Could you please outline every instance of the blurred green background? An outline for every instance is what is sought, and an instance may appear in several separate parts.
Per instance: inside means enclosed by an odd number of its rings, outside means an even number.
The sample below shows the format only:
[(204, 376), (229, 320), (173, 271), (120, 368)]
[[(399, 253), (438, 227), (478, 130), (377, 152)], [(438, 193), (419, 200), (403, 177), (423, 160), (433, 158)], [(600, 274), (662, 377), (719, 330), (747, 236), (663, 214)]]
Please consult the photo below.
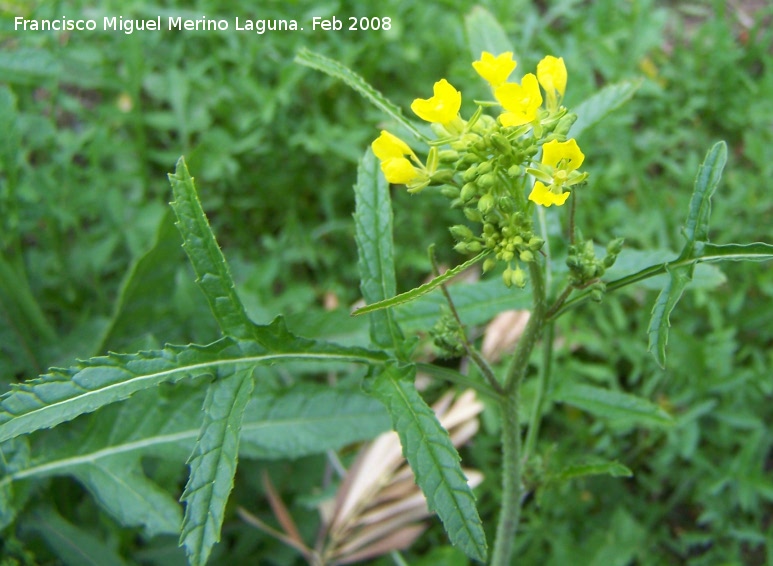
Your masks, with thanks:
[[(299, 333), (335, 335), (324, 321), (338, 312), (340, 321), (359, 296), (352, 217), (356, 162), (386, 118), (342, 83), (292, 62), (296, 50), (304, 46), (345, 63), (406, 111), (414, 98), (429, 96), (433, 82), (444, 77), (464, 92), (463, 115), (488, 93), (473, 71), (463, 23), (471, 5), (457, 0), (417, 3), (386, 0), (376, 8), (352, 1), (270, 1), (238, 4), (223, 1), (11, 1), (0, 2), (3, 14), (0, 44), (0, 387), (93, 354), (217, 339), (217, 328), (201, 300), (167, 213), (170, 190), (165, 176), (185, 154), (205, 208), (253, 319), (265, 323), (278, 313), (292, 314)], [(678, 418), (668, 430), (597, 421), (559, 405), (549, 409), (539, 452), (548, 467), (578, 455), (617, 459), (636, 472), (632, 479), (595, 478), (542, 489), (526, 505), (519, 564), (773, 564), (773, 305), (773, 272), (768, 264), (724, 264), (711, 282), (687, 292), (673, 317), (668, 370), (660, 370), (646, 351), (646, 327), (656, 291), (645, 286), (623, 291), (560, 321), (556, 380), (581, 380), (654, 399)], [(717, 140), (727, 140), (731, 155), (712, 208), (711, 239), (721, 243), (773, 240), (773, 24), (773, 8), (767, 2), (545, 1), (481, 1), (507, 31), (519, 64), (516, 74), (529, 73), (546, 53), (564, 57), (570, 75), (565, 104), (571, 108), (603, 86), (624, 79), (644, 79), (634, 99), (580, 138), (591, 182), (579, 198), (578, 227), (600, 243), (621, 235), (631, 250), (678, 250), (693, 179), (706, 150)], [(393, 195), (399, 290), (415, 285), (430, 272), (425, 247), (435, 241), (443, 263), (458, 263), (447, 227), (459, 219), (438, 194), (409, 195), (398, 189)], [(13, 17), (54, 18), (182, 16), (192, 18), (297, 19), (303, 32), (119, 32), (14, 32)], [(53, 502), (60, 513), (137, 562), (166, 564), (174, 541), (147, 543), (121, 530), (94, 506), (80, 502), (76, 483), (63, 483), (72, 494), (58, 493)], [(213, 563), (290, 564), (294, 554), (233, 518)], [(491, 530), (499, 507), (497, 435), (480, 435), (462, 456), (487, 475), (478, 497), (482, 515)], [(51, 545), (32, 531), (16, 530), (2, 552), (18, 563), (57, 563)], [(292, 466), (282, 492), (310, 530), (317, 520), (306, 502), (318, 477), (303, 465)], [(309, 31), (311, 17), (390, 16), (390, 31)], [(405, 555), (410, 563), (465, 563), (462, 557), (448, 550), (437, 526)], [(124, 283), (151, 247), (159, 255), (147, 289), (127, 290)], [(240, 477), (234, 497), (253, 503), (261, 490), (254, 479)], [(343, 330), (366, 335), (366, 328), (354, 322)], [(239, 469), (259, 470), (259, 462)]]

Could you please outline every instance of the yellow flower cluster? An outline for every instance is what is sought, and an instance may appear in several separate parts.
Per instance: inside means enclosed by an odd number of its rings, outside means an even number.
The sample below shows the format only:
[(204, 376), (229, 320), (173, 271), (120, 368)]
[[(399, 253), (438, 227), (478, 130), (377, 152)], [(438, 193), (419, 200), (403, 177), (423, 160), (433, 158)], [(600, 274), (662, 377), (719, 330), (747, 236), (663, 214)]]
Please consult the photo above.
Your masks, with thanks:
[[(558, 122), (567, 112), (561, 105), (566, 90), (567, 74), (563, 59), (547, 55), (537, 64), (536, 74), (526, 73), (519, 83), (507, 81), (517, 65), (511, 52), (494, 55), (484, 51), (480, 60), (473, 62), (472, 67), (491, 87), (494, 97), (503, 110), (495, 120), (479, 120), (482, 108), (467, 122), (459, 115), (463, 96), (445, 78), (434, 84), (432, 98), (413, 100), (411, 109), (421, 119), (432, 124), (435, 131), (456, 142), (450, 144), (454, 151), (464, 149), (471, 132), (480, 132), (480, 123), (490, 124), (488, 133), (509, 155), (520, 138), (531, 130), (534, 141), (541, 145), (543, 154), (540, 163), (525, 155), (524, 170), (536, 178), (529, 200), (542, 206), (564, 205), (570, 193), (566, 189), (583, 181), (588, 175), (577, 171), (585, 159), (575, 140), (557, 141), (555, 134), (549, 142), (542, 139), (545, 124), (550, 124), (554, 132)], [(406, 184), (411, 191), (419, 190), (434, 181), (434, 171), (429, 171), (403, 141), (386, 131), (382, 131), (381, 136), (372, 143), (373, 152), (379, 159), (386, 179), (392, 183)]]

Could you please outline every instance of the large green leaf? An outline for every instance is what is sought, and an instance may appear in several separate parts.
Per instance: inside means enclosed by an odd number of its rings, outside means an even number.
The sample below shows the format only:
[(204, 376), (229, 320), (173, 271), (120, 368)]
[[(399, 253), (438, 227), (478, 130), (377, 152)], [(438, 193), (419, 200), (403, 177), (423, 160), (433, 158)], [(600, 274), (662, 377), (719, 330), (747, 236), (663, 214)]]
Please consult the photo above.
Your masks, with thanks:
[(380, 402), (356, 389), (334, 388), (307, 383), (300, 383), (288, 389), (275, 391), (257, 391), (246, 408), (242, 428), (240, 456), (266, 459), (295, 458), (337, 449), (352, 443), (370, 439), (389, 429), (390, 419)]
[(489, 251), (483, 251), (476, 256), (436, 277), (430, 281), (418, 287), (390, 298), (365, 306), (354, 311), (352, 315), (359, 315), (383, 309), (394, 307), (414, 300), (432, 291), (444, 283), (447, 282), (463, 271), (482, 260), (488, 255)]
[(412, 122), (405, 117), (400, 109), (365, 81), (365, 79), (342, 64), (305, 48), (301, 48), (295, 58), (296, 62), (325, 73), (343, 81), (365, 98), (422, 141), (429, 142), (428, 138), (421, 133)]
[(224, 257), (215, 239), (198, 197), (194, 183), (183, 158), (179, 158), (175, 173), (169, 176), (175, 199), (171, 204), (178, 219), (177, 226), (183, 238), (183, 247), (188, 255), (197, 277), (197, 282), (202, 290), (224, 335), (243, 339), (257, 338), (254, 332), (254, 326), (247, 316), (243, 306), (235, 291), (234, 284)]
[(235, 342), (232, 338), (224, 338), (207, 346), (168, 346), (161, 350), (128, 354), (113, 354), (88, 360), (68, 369), (58, 369), (37, 379), (17, 385), (0, 398), (0, 442), (16, 436), (51, 427), (130, 396), (135, 392), (186, 377), (216, 372), (220, 368), (242, 365), (270, 364), (282, 361), (302, 361), (323, 364), (327, 362), (379, 363), (387, 359), (384, 354), (355, 347), (346, 347), (295, 337), (286, 328), (282, 319), (278, 319), (268, 326), (255, 328), (262, 333), (264, 346), (252, 341)]
[(499, 22), (491, 13), (481, 6), (474, 6), (464, 20), (468, 43), (472, 60), (480, 59), (482, 52), (486, 51), (494, 55), (498, 55), (505, 52), (514, 52), (513, 46)]
[[(358, 251), (361, 292), (367, 303), (375, 303), (394, 296), (396, 292), (394, 261), (393, 230), (391, 199), (389, 191), (389, 185), (380, 171), (379, 162), (369, 148), (359, 163), (357, 181), (354, 187), (356, 207), (354, 217), (356, 230), (355, 234)], [(391, 310), (372, 312), (370, 320), (370, 330), (371, 340), (377, 345), (398, 350), (405, 341)]]
[(629, 394), (590, 385), (569, 382), (560, 386), (552, 395), (553, 400), (571, 405), (618, 425), (636, 424), (648, 426), (662, 426), (672, 424), (673, 419), (667, 412), (657, 405), (643, 398)]
[(572, 110), (577, 116), (577, 120), (572, 126), (570, 133), (575, 138), (580, 136), (583, 131), (598, 123), (605, 117), (631, 99), (642, 83), (641, 79), (634, 81), (624, 81), (606, 86), (576, 106)]
[(403, 453), (414, 473), (415, 479), (425, 496), (429, 509), (438, 514), (452, 543), (457, 546), (469, 556), (480, 561), (486, 560), (487, 548), (485, 536), (475, 503), (475, 498), (461, 469), (459, 456), (446, 431), (439, 422), (434, 413), (417, 392), (412, 381), (415, 371), (413, 365), (399, 366), (389, 363), (372, 382), (368, 390), (386, 406), (401, 441)]
[[(727, 148), (725, 142), (718, 142), (708, 152), (705, 159), (698, 172), (684, 230), (686, 241), (678, 260), (692, 260), (695, 256), (695, 250), (700, 251), (702, 242), (708, 240), (708, 226), (711, 208), (711, 198), (719, 183), (727, 157)], [(687, 265), (667, 266), (666, 270), (670, 278), (658, 297), (653, 308), (648, 330), (649, 338), (649, 349), (661, 367), (665, 367), (666, 353), (670, 324), (670, 316), (682, 295), (685, 287), (693, 277), (694, 262)]]
[(208, 389), (203, 407), (204, 421), (190, 460), (191, 474), (181, 499), (186, 505), (180, 540), (180, 544), (185, 546), (191, 566), (203, 566), (207, 561), (212, 548), (220, 539), (225, 507), (232, 488), (237, 465), (239, 441), (242, 418), (254, 384), (252, 367), (219, 371), (217, 378)]

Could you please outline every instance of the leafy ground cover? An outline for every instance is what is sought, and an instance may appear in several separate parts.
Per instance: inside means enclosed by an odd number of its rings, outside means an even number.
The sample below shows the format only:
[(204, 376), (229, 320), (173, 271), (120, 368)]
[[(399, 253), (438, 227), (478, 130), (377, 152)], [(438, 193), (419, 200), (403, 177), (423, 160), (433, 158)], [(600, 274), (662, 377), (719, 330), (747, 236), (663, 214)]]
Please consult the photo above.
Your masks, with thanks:
[[(411, 7), (405, 2), (383, 2), (377, 15), (355, 2), (269, 2), (259, 8), (202, 0), (191, 4), (6, 2), (0, 59), (0, 389), (59, 367), (112, 352), (160, 351), (167, 344), (217, 344), (195, 355), (218, 358), (237, 346), (220, 340), (219, 322), (196, 284), (168, 203), (173, 197), (167, 177), (183, 154), (236, 286), (236, 299), (252, 322), (266, 325), (281, 313), (293, 334), (343, 344), (336, 356), (364, 356), (369, 322), (348, 315), (360, 295), (354, 211), (357, 164), (386, 117), (346, 85), (293, 61), (299, 48), (307, 48), (343, 62), (403, 109), (440, 76), (485, 90), (475, 78), (465, 21), (471, 7), (455, 1)], [(552, 392), (536, 448), (516, 551), (524, 564), (768, 564), (773, 556), (773, 438), (771, 434), (773, 277), (770, 264), (738, 264), (698, 271), (673, 317), (665, 371), (646, 350), (651, 307), (663, 282), (653, 280), (605, 296), (601, 308), (586, 304), (556, 326)], [(600, 242), (623, 236), (627, 244), (614, 268), (622, 275), (647, 252), (666, 260), (677, 256), (696, 171), (713, 142), (726, 139), (729, 159), (713, 202), (710, 239), (715, 242), (770, 241), (773, 126), (773, 39), (771, 7), (602, 0), (594, 2), (483, 2), (500, 23), (525, 70), (549, 53), (563, 56), (571, 76), (566, 105), (575, 106), (605, 85), (641, 80), (634, 98), (579, 137), (591, 176), (576, 223)], [(223, 376), (222, 399), (206, 393), (206, 376), (137, 393), (127, 401), (31, 436), (29, 445), (10, 441), (1, 447), (4, 475), (0, 505), (5, 511), (1, 553), (5, 564), (94, 563), (184, 564), (187, 556), (178, 546), (181, 496), (191, 502), (185, 463), (200, 432), (202, 403), (217, 408), (246, 386), (243, 371)], [(210, 563), (302, 564), (299, 552), (245, 520), (242, 509), (266, 524), (277, 525), (274, 491), (280, 494), (303, 540), (312, 545), (320, 523), (317, 502), (335, 491), (337, 465), (352, 466), (355, 444), (390, 428), (387, 412), (359, 389), (363, 369), (336, 361), (319, 367), (262, 365), (242, 423), (239, 467)], [(390, 16), (389, 32), (295, 33), (22, 33), (13, 31), (13, 15), (29, 18), (123, 15), (139, 18), (167, 14), (309, 19), (313, 16)], [(434, 242), (442, 265), (461, 263), (446, 227), (459, 221), (442, 197), (392, 190), (397, 291), (418, 286), (432, 271), (425, 249)], [(476, 503), (489, 541), (501, 503), (498, 416), (484, 398), (480, 432), (461, 451), (463, 465), (482, 472)], [(468, 564), (436, 520), (409, 550), (378, 559), (382, 564)], [(469, 324), (481, 330), (503, 305), (496, 280), (456, 292)], [(437, 353), (425, 333), (436, 322), (440, 300), (429, 294), (425, 302), (394, 311), (404, 333), (420, 331), (418, 347), (428, 361)], [(618, 413), (583, 398), (588, 386), (646, 398), (671, 418), (667, 421), (651, 411)], [(333, 412), (340, 418), (321, 430), (337, 443), (325, 454), (316, 453), (314, 426), (290, 434), (259, 434), (266, 427), (282, 428), (284, 415), (302, 414), (322, 424)], [(619, 461), (614, 474), (558, 477), (569, 468)], [(538, 390), (528, 377), (523, 388), (524, 420)], [(422, 394), (432, 402), (447, 385), (437, 381)], [(386, 377), (378, 382), (383, 398), (396, 398)], [(149, 451), (138, 446), (149, 437), (161, 440)], [(536, 356), (529, 375), (538, 374), (545, 362)], [(315, 348), (297, 341), (294, 354)], [(118, 481), (136, 488), (119, 492)]]

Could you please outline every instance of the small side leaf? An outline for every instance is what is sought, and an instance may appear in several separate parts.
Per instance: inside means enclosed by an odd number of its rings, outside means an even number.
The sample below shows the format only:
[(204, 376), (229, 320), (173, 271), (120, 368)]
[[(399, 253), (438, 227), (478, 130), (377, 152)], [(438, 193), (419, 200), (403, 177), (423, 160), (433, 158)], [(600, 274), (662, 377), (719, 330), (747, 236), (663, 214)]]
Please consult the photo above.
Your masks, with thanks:
[(621, 392), (585, 384), (567, 383), (558, 388), (552, 396), (553, 400), (571, 405), (594, 415), (611, 421), (616, 424), (636, 423), (651, 426), (662, 426), (672, 424), (673, 420), (670, 414), (657, 405), (643, 398)]
[(570, 131), (571, 137), (579, 137), (583, 131), (598, 123), (609, 114), (630, 100), (642, 84), (641, 80), (623, 81), (606, 86), (577, 105), (572, 110), (578, 117)]
[(204, 419), (196, 445), (189, 461), (191, 473), (181, 500), (187, 504), (179, 543), (185, 546), (191, 566), (202, 566), (206, 563), (212, 548), (220, 539), (220, 532), (223, 522), (225, 506), (232, 488), (238, 460), (239, 438), (243, 414), (253, 387), (252, 366), (231, 372), (223, 371), (209, 388), (203, 407)]
[(514, 52), (513, 46), (499, 22), (491, 13), (481, 6), (475, 6), (465, 17), (465, 30), (472, 60), (479, 60), (483, 51), (496, 55), (506, 52)]
[(707, 153), (706, 157), (700, 167), (695, 182), (694, 191), (692, 195), (684, 231), (687, 241), (681, 257), (693, 257), (686, 252), (692, 252), (692, 244), (696, 241), (708, 241), (708, 227), (711, 208), (711, 199), (719, 183), (727, 158), (727, 147), (725, 141), (719, 141)]
[[(392, 209), (388, 183), (380, 172), (378, 161), (369, 148), (359, 163), (357, 181), (354, 187), (356, 207), (354, 216), (359, 260), (360, 286), (363, 296), (368, 303), (374, 303), (392, 297), (396, 294), (394, 259)], [(371, 340), (378, 346), (397, 349), (405, 342), (391, 310), (371, 313), (370, 326)]]
[(420, 132), (413, 123), (404, 116), (401, 110), (365, 81), (365, 79), (337, 61), (328, 58), (304, 48), (301, 48), (295, 58), (295, 62), (323, 72), (338, 79), (342, 80), (361, 95), (409, 131), (418, 139), (428, 143), (429, 139)]
[(415, 479), (425, 496), (429, 509), (438, 514), (452, 543), (474, 559), (485, 561), (487, 552), (485, 535), (475, 504), (475, 498), (461, 469), (459, 456), (446, 431), (439, 422), (434, 413), (417, 392), (412, 381), (415, 370), (414, 366), (397, 366), (390, 363), (372, 382), (369, 392), (381, 401), (387, 408), (400, 439), (404, 455), (414, 473)]
[(406, 292), (388, 299), (371, 304), (356, 310), (352, 314), (355, 316), (403, 304), (411, 301), (428, 293), (454, 277), (460, 273), (483, 259), (488, 255), (489, 251), (484, 251), (471, 259), (449, 270), (425, 284)]
[(240, 338), (255, 338), (253, 331), (253, 324), (247, 316), (243, 306), (235, 291), (234, 284), (224, 256), (216, 241), (197, 195), (194, 180), (190, 175), (183, 157), (178, 160), (175, 173), (169, 176), (175, 199), (171, 204), (178, 219), (177, 226), (183, 238), (183, 246), (189, 257), (197, 277), (197, 282), (202, 290), (224, 335)]
[(661, 368), (665, 368), (666, 358), (666, 348), (668, 340), (670, 325), (670, 316), (681, 297), (687, 284), (691, 281), (695, 264), (672, 268), (666, 265), (665, 269), (669, 276), (668, 281), (659, 294), (652, 311), (648, 330), (649, 340), (648, 348), (653, 354)]

